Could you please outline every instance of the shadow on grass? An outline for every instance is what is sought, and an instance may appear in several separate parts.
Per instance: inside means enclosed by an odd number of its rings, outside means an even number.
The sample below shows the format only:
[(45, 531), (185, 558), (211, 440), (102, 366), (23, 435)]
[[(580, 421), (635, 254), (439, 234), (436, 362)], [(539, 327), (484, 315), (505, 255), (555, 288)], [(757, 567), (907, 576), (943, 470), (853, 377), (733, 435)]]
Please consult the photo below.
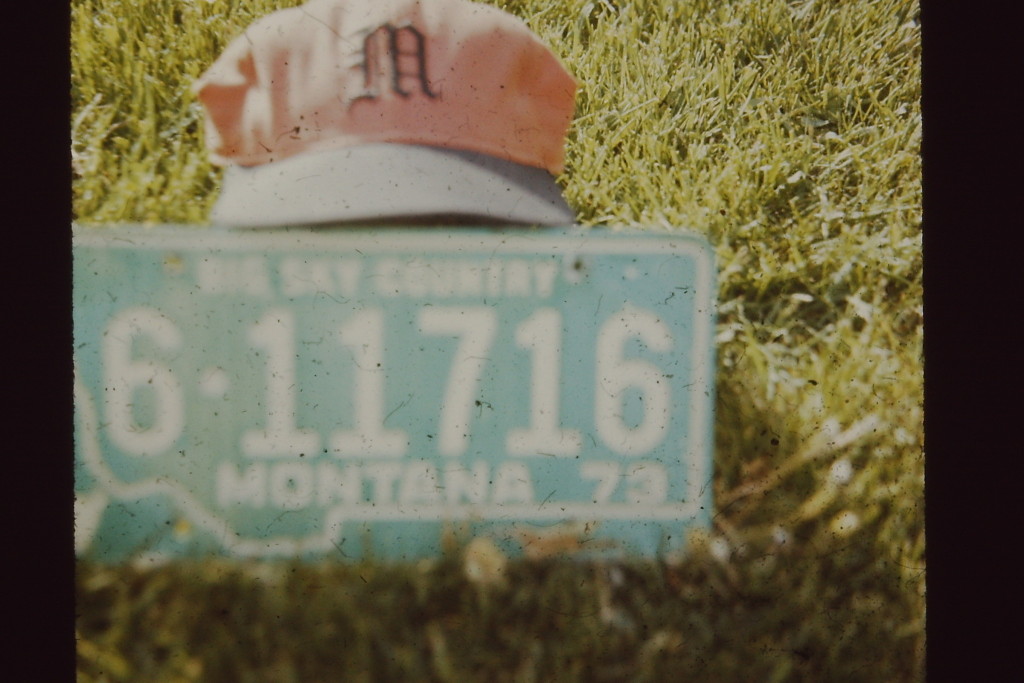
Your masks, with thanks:
[[(414, 564), (244, 563), (215, 560), (175, 563), (152, 569), (80, 564), (77, 578), (80, 681), (517, 681), (910, 681), (923, 679), (921, 600), (881, 550), (876, 519), (839, 534), (814, 518), (785, 529), (781, 524), (808, 495), (811, 479), (796, 471), (786, 486), (755, 501), (740, 499), (717, 514), (714, 531), (693, 537), (689, 554), (683, 561), (594, 562), (571, 559), (509, 560), (499, 581), (480, 582), (467, 573), (461, 546), (437, 560)], [(751, 464), (766, 459), (790, 438), (780, 431), (784, 416), (755, 411), (736, 382), (719, 388), (717, 490), (728, 493), (751, 477)]]
[(595, 681), (658, 680), (915, 680), (919, 673), (913, 639), (900, 630), (911, 618), (898, 575), (877, 562), (866, 532), (841, 547), (818, 549), (818, 554), (784, 553), (752, 543), (743, 556), (725, 564), (701, 550), (679, 565), (656, 563), (596, 564), (558, 560), (510, 562), (507, 584), (483, 587), (469, 582), (452, 558), (427, 566), (372, 567), (291, 565), (227, 568), (217, 564), (175, 565), (147, 571), (82, 566), (79, 573), (79, 680), (225, 681), (564, 680)]

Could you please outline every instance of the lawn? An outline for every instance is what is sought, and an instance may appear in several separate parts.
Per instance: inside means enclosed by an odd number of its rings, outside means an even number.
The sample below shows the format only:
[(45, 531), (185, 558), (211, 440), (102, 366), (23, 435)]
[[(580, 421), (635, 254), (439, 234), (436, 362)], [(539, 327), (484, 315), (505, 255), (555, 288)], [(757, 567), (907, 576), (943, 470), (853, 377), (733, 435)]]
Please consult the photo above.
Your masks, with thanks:
[[(921, 32), (918, 3), (910, 0), (829, 2), (770, 0), (495, 0), (496, 4), (521, 17), (558, 53), (580, 83), (561, 185), (581, 224), (598, 229), (694, 230), (707, 236), (719, 259), (714, 528), (692, 540), (692, 552), (681, 562), (586, 563), (513, 560), (504, 583), (480, 583), (467, 573), (458, 548), (436, 561), (412, 565), (179, 563), (155, 569), (78, 565), (78, 675), (81, 681), (500, 680), (916, 681), (924, 678), (925, 600), (920, 109)], [(81, 226), (107, 230), (126, 223), (203, 223), (217, 194), (220, 173), (205, 157), (200, 109), (188, 86), (251, 20), (294, 2), (218, 0), (72, 0), (72, 141), (74, 216)]]

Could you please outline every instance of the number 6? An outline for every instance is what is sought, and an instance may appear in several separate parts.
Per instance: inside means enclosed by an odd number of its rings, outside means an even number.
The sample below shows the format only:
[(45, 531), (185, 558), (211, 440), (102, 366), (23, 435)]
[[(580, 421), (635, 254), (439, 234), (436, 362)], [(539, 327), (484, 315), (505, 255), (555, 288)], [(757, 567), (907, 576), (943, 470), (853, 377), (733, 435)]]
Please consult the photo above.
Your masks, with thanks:
[[(627, 305), (603, 324), (598, 335), (596, 354), (595, 422), (599, 434), (606, 445), (619, 454), (633, 456), (644, 454), (657, 446), (664, 437), (668, 424), (671, 405), (671, 390), (663, 372), (651, 362), (639, 359), (625, 359), (623, 355), (626, 342), (631, 338), (637, 337), (650, 349), (657, 352), (671, 351), (673, 340), (667, 325), (652, 312)], [(627, 390), (636, 387), (642, 394), (643, 418), (638, 426), (632, 428), (626, 424), (623, 415), (624, 395)]]
[[(159, 311), (144, 307), (135, 307), (121, 311), (108, 324), (102, 348), (106, 413), (109, 421), (108, 434), (113, 443), (130, 454), (142, 456), (156, 455), (170, 448), (182, 433), (185, 420), (182, 386), (170, 369), (151, 360), (143, 361), (131, 359), (134, 337), (144, 334), (150, 337), (165, 351), (175, 351), (182, 343), (182, 335), (172, 322)], [(134, 408), (134, 398), (137, 392), (147, 388), (154, 393), (153, 420), (148, 428), (137, 424)]]

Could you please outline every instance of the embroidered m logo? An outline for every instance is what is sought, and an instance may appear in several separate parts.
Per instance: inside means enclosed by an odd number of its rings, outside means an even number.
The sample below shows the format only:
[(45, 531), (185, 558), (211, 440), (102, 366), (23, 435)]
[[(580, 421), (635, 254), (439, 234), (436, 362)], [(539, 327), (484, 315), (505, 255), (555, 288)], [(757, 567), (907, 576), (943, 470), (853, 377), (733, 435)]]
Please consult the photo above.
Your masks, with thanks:
[(430, 98), (438, 97), (430, 88), (427, 73), (425, 36), (411, 24), (397, 26), (387, 23), (367, 32), (363, 41), (361, 58), (352, 68), (361, 69), (363, 76), (363, 91), (350, 102), (376, 99), (387, 89), (404, 98), (410, 97), (417, 91)]

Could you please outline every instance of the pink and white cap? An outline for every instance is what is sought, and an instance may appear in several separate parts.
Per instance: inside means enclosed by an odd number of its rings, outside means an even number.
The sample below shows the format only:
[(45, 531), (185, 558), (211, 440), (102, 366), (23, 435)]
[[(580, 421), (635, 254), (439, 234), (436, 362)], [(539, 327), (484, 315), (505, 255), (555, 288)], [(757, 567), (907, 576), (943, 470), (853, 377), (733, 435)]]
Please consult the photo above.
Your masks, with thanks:
[(206, 141), (213, 161), (226, 167), (222, 192), (211, 217), (215, 222), (244, 227), (437, 219), (487, 223), (570, 224), (575, 220), (553, 177), (563, 170), (565, 136), (573, 115), (576, 82), (554, 54), (521, 20), (493, 7), (464, 0), (311, 0), (302, 6), (275, 12), (251, 24), (200, 78), (193, 87), (206, 112)]

